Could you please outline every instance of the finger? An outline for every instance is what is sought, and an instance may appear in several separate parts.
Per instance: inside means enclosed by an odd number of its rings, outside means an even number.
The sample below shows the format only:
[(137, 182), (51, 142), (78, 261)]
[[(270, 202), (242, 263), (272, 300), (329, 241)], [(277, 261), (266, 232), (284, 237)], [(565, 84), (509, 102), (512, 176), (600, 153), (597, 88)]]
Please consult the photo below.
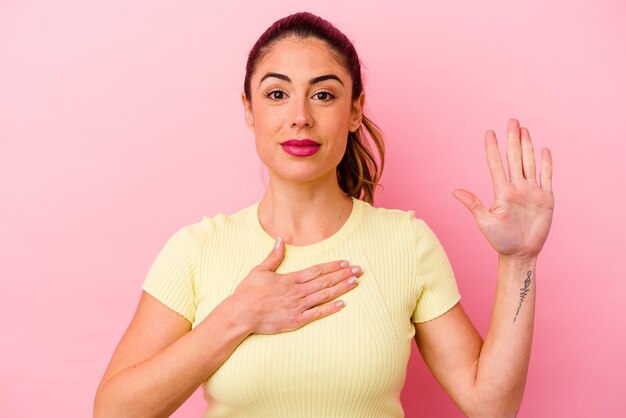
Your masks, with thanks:
[(523, 179), (523, 173), (521, 156), (522, 152), (521, 148), (520, 137), (519, 122), (515, 119), (510, 119), (507, 125), (507, 135), (508, 141), (507, 156), (507, 160), (509, 172), (509, 179), (511, 182)]
[(273, 271), (277, 269), (281, 262), (283, 258), (284, 254), (284, 244), (281, 238), (277, 238), (275, 242), (272, 250), (265, 260), (257, 266), (257, 269), (262, 270), (268, 270)]
[(300, 290), (304, 297), (326, 288), (329, 288), (341, 282), (357, 276), (361, 273), (361, 268), (358, 266), (350, 266), (352, 267), (342, 269), (322, 276), (302, 284)]
[(352, 275), (349, 279), (341, 281), (333, 286), (326, 288), (324, 288), (303, 298), (302, 302), (302, 306), (306, 309), (328, 302), (336, 298), (357, 286), (358, 282), (357, 278)]
[(332, 302), (321, 305), (314, 306), (314, 307), (305, 311), (301, 315), (301, 322), (300, 327), (315, 320), (323, 318), (339, 311), (345, 306), (345, 302), (341, 300)]
[(548, 148), (543, 148), (541, 152), (541, 171), (540, 180), (542, 189), (546, 191), (552, 192), (552, 166), (553, 168), (551, 152)]
[(525, 128), (521, 128), (522, 162), (523, 160), (523, 174), (526, 179), (530, 182), (534, 184), (536, 183), (536, 172), (534, 150), (530, 137), (528, 130)]
[(462, 203), (472, 214), (477, 221), (482, 218), (488, 215), (488, 210), (476, 196), (470, 192), (462, 189), (457, 189), (452, 192), (454, 197)]
[(336, 261), (315, 265), (309, 268), (291, 273), (288, 274), (298, 283), (305, 283), (329, 273), (348, 267), (349, 263), (344, 260), (340, 261)]
[(500, 184), (507, 181), (500, 153), (496, 136), (493, 131), (490, 130), (485, 133), (485, 146), (486, 150), (488, 167), (490, 171), (494, 187), (495, 189)]

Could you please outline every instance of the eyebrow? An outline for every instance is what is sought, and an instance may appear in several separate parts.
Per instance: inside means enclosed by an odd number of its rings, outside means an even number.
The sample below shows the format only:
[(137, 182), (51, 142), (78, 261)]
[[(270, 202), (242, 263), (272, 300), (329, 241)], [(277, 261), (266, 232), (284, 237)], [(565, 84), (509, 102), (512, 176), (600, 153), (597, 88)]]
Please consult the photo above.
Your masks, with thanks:
[[(345, 85), (338, 76), (334, 74), (328, 74), (312, 78), (309, 82), (309, 86), (326, 80), (335, 80), (339, 82), (343, 86)], [(259, 85), (266, 79), (272, 77), (280, 79), (289, 82), (292, 80), (286, 75), (278, 73), (272, 72), (268, 72), (260, 79)]]

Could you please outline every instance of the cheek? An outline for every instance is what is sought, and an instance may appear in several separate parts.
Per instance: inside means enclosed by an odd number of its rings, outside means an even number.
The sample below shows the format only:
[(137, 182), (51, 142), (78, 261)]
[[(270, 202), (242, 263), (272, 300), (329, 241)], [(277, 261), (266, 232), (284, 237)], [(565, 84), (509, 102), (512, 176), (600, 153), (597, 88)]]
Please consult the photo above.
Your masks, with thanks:
[(327, 121), (326, 124), (327, 129), (334, 132), (336, 138), (342, 138), (347, 137), (349, 131), (350, 123), (350, 111), (345, 109), (335, 109), (329, 113), (325, 119)]
[(335, 110), (335, 115), (337, 126), (341, 126), (347, 130), (349, 128), (352, 110), (352, 103), (345, 103), (341, 106)]
[(255, 114), (255, 135), (258, 141), (262, 141), (267, 144), (281, 138), (281, 132), (283, 129), (285, 124), (284, 117), (277, 111), (271, 109), (269, 110), (260, 110), (256, 116)]
[(276, 133), (280, 128), (279, 118), (276, 113), (276, 112), (271, 109), (263, 109), (262, 108), (254, 110), (254, 131), (256, 151), (263, 163), (267, 165), (270, 161), (267, 160), (271, 157), (272, 153), (271, 151), (275, 145), (273, 141), (276, 137)]

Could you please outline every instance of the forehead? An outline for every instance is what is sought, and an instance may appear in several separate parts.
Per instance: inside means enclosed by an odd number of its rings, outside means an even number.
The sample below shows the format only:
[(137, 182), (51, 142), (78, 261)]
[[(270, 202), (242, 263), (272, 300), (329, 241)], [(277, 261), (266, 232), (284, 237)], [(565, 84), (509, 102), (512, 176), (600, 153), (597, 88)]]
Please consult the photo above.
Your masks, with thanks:
[(346, 81), (350, 78), (348, 73), (336, 52), (324, 41), (314, 38), (299, 38), (292, 36), (278, 41), (272, 45), (258, 64), (253, 78), (257, 79), (267, 72), (276, 72), (285, 74), (294, 80), (300, 77), (308, 79), (323, 74), (336, 74)]

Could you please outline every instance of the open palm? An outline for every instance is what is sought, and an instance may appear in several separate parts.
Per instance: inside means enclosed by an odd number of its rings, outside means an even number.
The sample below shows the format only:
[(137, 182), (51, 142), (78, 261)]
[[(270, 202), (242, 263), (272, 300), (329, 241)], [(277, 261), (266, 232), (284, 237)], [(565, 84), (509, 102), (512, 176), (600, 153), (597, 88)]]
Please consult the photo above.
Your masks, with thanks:
[(497, 252), (503, 255), (522, 257), (536, 257), (544, 244), (549, 232), (553, 213), (554, 201), (552, 190), (552, 160), (550, 150), (544, 147), (541, 153), (540, 184), (536, 180), (536, 172), (534, 152), (528, 129), (520, 128), (518, 120), (510, 119), (507, 126), (507, 135), (508, 139), (507, 158), (509, 173), (509, 178), (506, 177), (495, 133), (490, 130), (485, 133), (485, 145), (489, 169), (492, 177), (494, 192), (494, 201), (488, 210), (474, 194), (460, 188), (452, 192), (454, 196), (469, 209), (475, 218), (480, 230)]

